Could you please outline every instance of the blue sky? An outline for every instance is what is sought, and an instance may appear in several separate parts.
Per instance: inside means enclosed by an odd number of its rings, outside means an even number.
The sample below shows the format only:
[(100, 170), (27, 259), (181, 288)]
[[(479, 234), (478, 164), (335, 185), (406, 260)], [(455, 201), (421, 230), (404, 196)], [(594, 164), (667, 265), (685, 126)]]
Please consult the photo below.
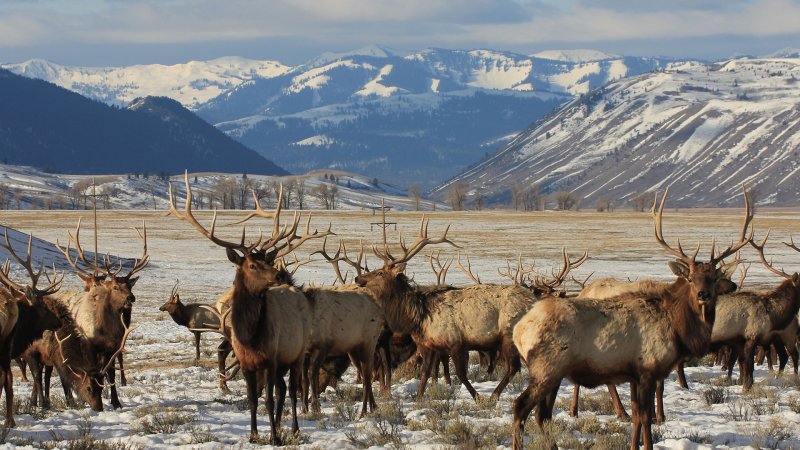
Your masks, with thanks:
[(43, 58), (67, 65), (125, 65), (143, 63), (173, 63), (232, 55), (298, 64), (327, 51), (342, 52), (374, 44), (405, 51), (434, 47), (467, 49), (488, 48), (529, 54), (548, 49), (590, 48), (627, 55), (654, 55), (718, 59), (741, 53), (761, 55), (786, 47), (800, 47), (800, 0), (393, 0), (0, 0), (0, 62), (17, 62), (33, 58)]

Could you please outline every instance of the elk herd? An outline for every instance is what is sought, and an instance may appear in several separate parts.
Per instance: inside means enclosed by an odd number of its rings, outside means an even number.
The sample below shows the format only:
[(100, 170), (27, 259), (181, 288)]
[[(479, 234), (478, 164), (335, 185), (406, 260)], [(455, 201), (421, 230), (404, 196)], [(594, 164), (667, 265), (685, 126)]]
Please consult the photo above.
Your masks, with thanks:
[[(441, 263), (438, 255), (428, 257), (437, 284), (422, 287), (405, 274), (406, 265), (427, 247), (437, 245), (461, 248), (448, 237), (449, 225), (437, 236), (429, 236), (429, 221), (423, 216), (415, 241), (390, 246), (386, 240), (370, 249), (383, 265), (369, 270), (363, 244), (357, 257), (350, 256), (342, 240), (333, 255), (326, 248), (333, 229), (311, 230), (310, 215), (303, 226), (297, 212), (289, 223), (281, 224), (281, 199), (273, 212), (259, 206), (232, 226), (266, 218), (271, 232), (251, 240), (243, 227), (241, 239), (229, 241), (216, 235), (217, 213), (207, 228), (193, 215), (191, 185), (185, 177), (186, 205), (180, 210), (170, 187), (170, 214), (224, 250), (235, 271), (232, 285), (214, 304), (182, 303), (176, 286), (161, 309), (195, 335), (195, 363), (200, 357), (200, 333), (219, 333), (223, 338), (217, 350), (221, 390), (228, 392), (227, 382), (238, 369), (244, 378), (250, 414), (250, 439), (258, 439), (257, 410), (259, 397), (264, 394), (270, 427), (270, 442), (280, 445), (282, 417), (287, 391), (291, 402), (291, 431), (298, 432), (297, 405), (299, 397), (302, 410), (320, 412), (320, 393), (352, 364), (362, 385), (361, 416), (377, 409), (372, 384), (379, 381), (383, 395), (391, 395), (392, 369), (414, 357), (421, 362), (417, 398), (424, 397), (428, 378), (451, 360), (457, 377), (475, 400), (479, 397), (468, 376), (469, 351), (475, 351), (492, 366), (497, 359), (505, 370), (491, 397), (497, 398), (525, 364), (529, 382), (513, 403), (512, 443), (514, 449), (523, 449), (523, 427), (532, 411), (539, 427), (552, 417), (556, 395), (564, 377), (576, 385), (570, 414), (577, 415), (579, 386), (607, 386), (619, 417), (628, 418), (615, 386), (623, 382), (631, 385), (632, 448), (653, 449), (652, 420), (663, 421), (663, 382), (673, 369), (684, 386), (683, 362), (725, 348), (729, 372), (738, 361), (743, 389), (752, 387), (755, 353), (759, 347), (775, 347), (783, 369), (790, 354), (797, 370), (797, 347), (800, 274), (777, 269), (765, 254), (769, 232), (759, 241), (754, 238), (753, 211), (746, 191), (742, 231), (728, 247), (718, 248), (712, 239), (707, 257), (700, 257), (701, 245), (688, 253), (678, 240), (674, 247), (663, 236), (663, 215), (667, 193), (653, 209), (655, 242), (674, 259), (668, 264), (676, 279), (673, 283), (629, 282), (607, 279), (586, 283), (578, 296), (567, 295), (564, 286), (569, 274), (589, 258), (586, 252), (574, 259), (563, 249), (561, 267), (544, 273), (522, 263), (509, 264), (499, 273), (513, 282), (509, 285), (483, 283), (458, 256), (457, 265), (475, 284), (468, 286), (446, 285), (446, 274), (454, 259)], [(14, 427), (11, 361), (20, 357), (30, 366), (34, 383), (31, 402), (48, 405), (51, 370), (56, 369), (68, 401), (74, 392), (94, 410), (103, 410), (102, 390), (109, 387), (113, 409), (122, 406), (116, 390), (116, 365), (125, 386), (122, 355), (131, 327), (136, 274), (148, 264), (147, 227), (134, 228), (143, 246), (143, 255), (128, 268), (107, 258), (91, 261), (80, 246), (80, 225), (59, 249), (86, 287), (81, 292), (60, 291), (64, 273), (33, 269), (29, 242), (27, 257), (19, 256), (7, 239), (2, 245), (27, 274), (27, 283), (13, 281), (8, 261), (0, 272), (0, 369), (6, 395), (6, 424)], [(309, 261), (290, 257), (298, 247), (311, 240), (323, 240), (322, 250), (314, 252), (330, 263), (337, 281), (331, 286), (301, 286), (292, 279), (298, 269)], [(731, 279), (746, 247), (751, 247), (766, 268), (784, 280), (773, 289), (761, 292), (741, 291)], [(339, 264), (344, 263), (356, 274), (349, 283)], [(800, 252), (791, 237), (786, 246)], [(232, 354), (236, 361), (229, 367), (225, 359)]]

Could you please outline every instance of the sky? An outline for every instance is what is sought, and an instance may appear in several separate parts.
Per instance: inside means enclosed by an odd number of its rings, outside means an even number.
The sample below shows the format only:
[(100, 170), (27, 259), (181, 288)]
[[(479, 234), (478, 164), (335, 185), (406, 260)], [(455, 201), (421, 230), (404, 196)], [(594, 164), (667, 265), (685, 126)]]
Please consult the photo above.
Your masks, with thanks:
[(741, 54), (764, 55), (786, 47), (800, 47), (800, 0), (220, 0), (0, 0), (0, 62), (11, 63), (41, 57), (64, 65), (111, 66), (151, 63), (171, 64), (227, 56), (279, 61), (289, 65), (301, 64), (325, 52), (344, 52), (375, 44), (403, 52), (435, 47), (454, 49), (485, 48), (527, 54), (554, 49), (588, 48), (624, 55), (661, 56), (718, 60)]

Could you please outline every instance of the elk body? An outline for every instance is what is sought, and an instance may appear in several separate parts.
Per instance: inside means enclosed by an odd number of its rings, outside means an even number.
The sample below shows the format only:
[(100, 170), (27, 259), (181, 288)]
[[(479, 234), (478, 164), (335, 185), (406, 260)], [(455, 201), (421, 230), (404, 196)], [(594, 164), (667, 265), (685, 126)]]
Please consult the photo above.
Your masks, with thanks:
[(385, 318), (382, 310), (376, 303), (367, 290), (351, 286), (332, 288), (307, 288), (302, 290), (308, 299), (311, 312), (311, 321), (313, 325), (308, 343), (309, 353), (309, 368), (304, 373), (309, 379), (314, 410), (319, 411), (319, 371), (328, 356), (349, 355), (356, 364), (362, 376), (363, 392), (361, 416), (365, 415), (369, 407), (376, 408), (372, 392), (372, 378), (376, 349), (381, 335), (384, 329)]
[[(210, 309), (214, 307), (201, 303), (182, 303), (177, 290), (177, 282), (167, 303), (166, 301), (158, 310), (167, 312), (176, 324), (190, 329), (219, 328), (220, 326), (219, 322), (220, 312)], [(195, 357), (194, 364), (199, 365), (201, 331), (192, 331), (195, 338)]]
[(651, 429), (656, 383), (668, 375), (676, 363), (690, 356), (702, 356), (708, 351), (713, 323), (718, 281), (725, 275), (717, 267), (723, 258), (732, 254), (749, 242), (746, 232), (752, 217), (746, 194), (746, 215), (739, 242), (716, 256), (712, 245), (712, 257), (709, 263), (696, 261), (697, 251), (691, 258), (679, 247), (677, 251), (665, 243), (661, 230), (661, 221), (666, 196), (665, 192), (655, 222), (655, 234), (659, 245), (685, 263), (682, 267), (672, 266), (686, 282), (677, 282), (662, 290), (628, 295), (603, 300), (587, 299), (548, 299), (537, 302), (515, 326), (513, 335), (514, 343), (529, 369), (529, 384), (513, 404), (513, 449), (521, 449), (524, 423), (533, 409), (537, 408), (536, 419), (539, 426), (552, 417), (552, 410), (558, 388), (563, 377), (583, 386), (630, 382), (633, 411), (632, 449), (638, 448), (640, 435), (646, 449), (653, 449)]

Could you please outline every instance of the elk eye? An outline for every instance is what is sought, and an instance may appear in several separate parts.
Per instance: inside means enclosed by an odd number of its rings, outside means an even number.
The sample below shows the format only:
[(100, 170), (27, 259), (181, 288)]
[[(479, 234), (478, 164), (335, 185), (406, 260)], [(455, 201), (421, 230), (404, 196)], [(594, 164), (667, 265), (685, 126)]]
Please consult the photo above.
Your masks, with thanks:
[(256, 269), (256, 265), (252, 263), (250, 265), (250, 269), (254, 270)]
[(113, 289), (118, 291), (119, 290), (119, 286), (115, 285), (113, 288)]

